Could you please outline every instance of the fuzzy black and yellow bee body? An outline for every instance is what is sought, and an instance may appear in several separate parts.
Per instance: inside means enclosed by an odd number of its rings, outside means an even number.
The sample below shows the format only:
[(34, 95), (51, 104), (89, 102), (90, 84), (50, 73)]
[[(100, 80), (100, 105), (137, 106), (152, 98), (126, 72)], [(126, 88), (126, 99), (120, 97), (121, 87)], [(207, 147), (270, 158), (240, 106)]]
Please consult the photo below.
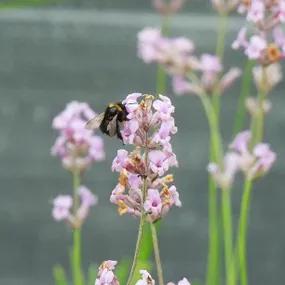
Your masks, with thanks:
[(95, 129), (99, 128), (103, 133), (111, 137), (115, 136), (115, 135), (121, 140), (123, 140), (121, 133), (121, 129), (124, 122), (128, 120), (127, 117), (128, 113), (125, 105), (121, 102), (117, 102), (115, 103), (110, 103), (106, 108), (104, 112), (98, 115), (92, 119), (87, 123), (87, 128), (90, 129)]

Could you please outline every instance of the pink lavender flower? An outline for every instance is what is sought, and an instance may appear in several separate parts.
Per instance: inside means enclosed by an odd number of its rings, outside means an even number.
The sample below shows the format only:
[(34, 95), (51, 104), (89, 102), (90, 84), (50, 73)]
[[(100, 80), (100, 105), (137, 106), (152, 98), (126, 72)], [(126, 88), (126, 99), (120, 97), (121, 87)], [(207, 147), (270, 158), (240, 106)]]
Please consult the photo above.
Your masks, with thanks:
[(141, 279), (137, 281), (135, 285), (155, 285), (155, 282), (151, 275), (145, 270), (140, 270), (141, 278)]
[(178, 76), (173, 76), (172, 81), (172, 87), (175, 94), (179, 95), (192, 94), (199, 95), (203, 92), (201, 87), (192, 83), (191, 83), (184, 77), (180, 75), (176, 75)]
[(223, 189), (227, 189), (231, 187), (234, 181), (235, 175), (239, 169), (239, 158), (237, 154), (233, 153), (227, 153), (224, 159), (222, 167), (217, 164), (218, 163), (210, 163), (208, 166), (208, 171), (213, 177), (217, 184)]
[[(200, 95), (204, 93), (212, 93), (215, 91), (222, 93), (240, 76), (240, 72), (237, 72), (238, 68), (231, 69), (223, 75), (221, 74), (223, 69), (222, 65), (218, 57), (210, 54), (203, 54), (200, 58), (194, 54), (195, 48), (192, 41), (183, 37), (173, 38), (168, 38), (161, 35), (159, 36), (147, 36), (151, 30), (148, 28), (140, 32), (138, 38), (138, 55), (147, 63), (154, 62), (163, 66), (166, 71), (172, 78), (172, 83), (174, 91), (177, 95), (191, 94)], [(149, 54), (149, 50), (151, 50), (151, 60), (144, 54)], [(201, 80), (193, 80), (194, 77)], [(151, 38), (151, 40), (146, 39)]]
[[(284, 20), (285, 10), (285, 0), (273, 1), (251, 0), (253, 1), (241, 1), (238, 10), (242, 14), (246, 13), (246, 17), (249, 23), (248, 23), (247, 27), (243, 27), (232, 46), (236, 49), (242, 48), (249, 59), (256, 60), (264, 66), (277, 62), (283, 59), (285, 55), (284, 50), (284, 43), (282, 33), (280, 33), (281, 28), (281, 24)], [(249, 42), (246, 38), (246, 31), (252, 31)]]
[[(129, 121), (124, 126), (122, 133), (125, 143), (130, 144), (134, 146), (134, 150), (130, 152), (123, 150), (118, 150), (117, 155), (113, 161), (112, 170), (120, 173), (119, 180), (117, 185), (112, 192), (110, 201), (118, 206), (118, 210), (121, 215), (127, 213), (135, 216), (139, 216), (144, 213), (148, 216), (148, 221), (153, 222), (161, 218), (169, 211), (172, 206), (181, 206), (178, 193), (174, 185), (170, 185), (173, 181), (173, 177), (165, 174), (171, 167), (178, 165), (177, 160), (170, 143), (172, 135), (177, 132), (173, 115), (175, 109), (168, 97), (160, 95), (156, 99), (151, 95), (144, 95), (136, 93), (127, 96), (127, 98), (123, 101), (129, 113), (128, 116)], [(136, 128), (129, 128), (129, 124), (136, 124)], [(124, 135), (128, 129), (128, 136)], [(128, 138), (132, 136), (131, 140)]]
[(246, 36), (247, 30), (244, 26), (239, 32), (235, 41), (233, 42), (232, 47), (233, 49), (246, 48), (248, 46), (248, 42)]
[(89, 189), (84, 186), (80, 186), (77, 192), (81, 201), (80, 206), (76, 209), (71, 209), (74, 203), (73, 198), (69, 195), (60, 195), (54, 199), (53, 204), (52, 217), (57, 221), (64, 221), (71, 225), (72, 227), (77, 228), (81, 226), (88, 215), (91, 207), (97, 204), (98, 199)]
[(222, 66), (219, 58), (216, 56), (209, 54), (203, 54), (201, 57), (201, 62), (200, 60), (201, 68), (205, 73), (218, 73), (222, 71)]
[(74, 101), (67, 105), (65, 110), (53, 119), (53, 128), (59, 132), (59, 135), (51, 151), (52, 155), (57, 156), (61, 159), (64, 167), (71, 171), (83, 171), (95, 161), (102, 161), (105, 157), (103, 141), (100, 136), (95, 136), (92, 131), (86, 129), (86, 122), (95, 116), (94, 111), (85, 103)]
[(95, 285), (119, 285), (119, 282), (113, 271), (115, 270), (115, 267), (117, 263), (116, 261), (108, 260), (102, 263), (99, 268), (98, 275), (95, 281)]
[(192, 54), (194, 50), (194, 46), (193, 42), (186, 38), (182, 37), (175, 38), (173, 39), (162, 36), (160, 31), (158, 29), (150, 28), (146, 28), (138, 33), (138, 56), (146, 63), (150, 63), (155, 62), (163, 65), (167, 70), (171, 74), (184, 74), (188, 70), (194, 69), (198, 67), (198, 61)]
[(256, 35), (251, 37), (247, 47), (245, 51), (245, 53), (248, 57), (250, 59), (260, 59), (267, 46), (267, 44), (265, 40), (261, 37)]
[(246, 130), (238, 134), (237, 135), (229, 146), (230, 150), (225, 156), (222, 167), (215, 163), (209, 163), (208, 170), (213, 177), (217, 184), (223, 189), (227, 189), (231, 187), (234, 181), (235, 175), (239, 170), (243, 172), (245, 176), (249, 179), (254, 179), (261, 176), (265, 175), (272, 167), (276, 159), (276, 154), (271, 150), (269, 145), (264, 143), (259, 143), (250, 148), (250, 145), (252, 136), (250, 131)]
[(252, 22), (256, 23), (263, 20), (265, 16), (265, 4), (260, 0), (252, 0), (252, 3), (248, 11), (247, 18), (248, 21), (252, 21)]
[(68, 195), (60, 195), (54, 199), (53, 204), (52, 216), (56, 221), (60, 221), (69, 219), (70, 215), (70, 210), (72, 206), (73, 202), (72, 197)]

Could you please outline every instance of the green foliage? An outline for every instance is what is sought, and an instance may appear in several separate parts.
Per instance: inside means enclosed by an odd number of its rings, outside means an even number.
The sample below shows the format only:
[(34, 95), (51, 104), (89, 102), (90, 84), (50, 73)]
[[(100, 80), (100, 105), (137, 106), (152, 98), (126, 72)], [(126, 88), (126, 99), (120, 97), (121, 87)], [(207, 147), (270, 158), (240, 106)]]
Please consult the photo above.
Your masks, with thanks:
[(91, 264), (88, 269), (88, 283), (86, 284), (90, 285), (94, 285), (96, 277), (97, 277), (98, 267), (98, 265), (96, 264)]
[(67, 285), (68, 283), (67, 281), (65, 272), (62, 266), (60, 265), (55, 265), (53, 269), (53, 273), (55, 284), (56, 285)]
[[(132, 281), (133, 283), (131, 284), (135, 284), (137, 280), (141, 279), (140, 278), (140, 270), (148, 270), (146, 271), (151, 272), (152, 268), (152, 266), (151, 262), (150, 262), (146, 260), (138, 260), (138, 262), (135, 270), (134, 277)], [(122, 283), (120, 284), (124, 284), (126, 283)]]
[(123, 258), (119, 263), (116, 268), (116, 275), (118, 278), (120, 282), (120, 284), (126, 284), (128, 276), (129, 270), (131, 264), (130, 259), (126, 258)]
[(145, 223), (144, 226), (143, 232), (142, 243), (139, 255), (139, 260), (148, 261), (152, 253), (152, 248), (153, 248), (152, 244), (152, 240), (150, 227), (149, 223)]
[[(127, 258), (123, 258), (119, 263), (116, 268), (116, 275), (121, 284), (126, 284), (129, 273), (130, 268), (131, 264), (131, 260)], [(136, 283), (134, 282), (140, 279), (140, 275), (139, 271), (143, 269), (144, 269), (150, 272), (152, 268), (152, 264), (146, 260), (139, 259), (136, 267), (132, 285)]]
[(5, 1), (0, 3), (0, 9), (19, 8), (21, 8), (29, 6), (36, 6), (52, 4), (58, 3), (61, 0), (7, 0)]

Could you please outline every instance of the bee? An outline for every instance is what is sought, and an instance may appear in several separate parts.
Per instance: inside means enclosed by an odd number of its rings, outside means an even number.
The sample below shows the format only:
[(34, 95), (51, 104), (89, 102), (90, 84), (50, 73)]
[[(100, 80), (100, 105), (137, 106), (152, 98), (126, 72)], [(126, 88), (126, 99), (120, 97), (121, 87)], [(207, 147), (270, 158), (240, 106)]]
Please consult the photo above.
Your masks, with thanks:
[(104, 112), (94, 117), (94, 118), (87, 122), (86, 128), (91, 130), (99, 128), (103, 133), (111, 137), (117, 136), (117, 138), (123, 141), (123, 139), (121, 133), (121, 129), (123, 125), (124, 122), (128, 120), (127, 115), (128, 117), (128, 112), (125, 105), (121, 102), (118, 102), (114, 103), (110, 103), (106, 108)]

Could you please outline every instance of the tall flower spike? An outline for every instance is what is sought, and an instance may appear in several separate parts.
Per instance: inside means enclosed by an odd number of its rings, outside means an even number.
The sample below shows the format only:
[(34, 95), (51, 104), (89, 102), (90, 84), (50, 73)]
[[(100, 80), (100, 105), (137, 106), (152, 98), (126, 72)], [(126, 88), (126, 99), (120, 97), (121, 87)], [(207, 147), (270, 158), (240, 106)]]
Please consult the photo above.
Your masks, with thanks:
[(52, 124), (54, 129), (58, 131), (58, 137), (51, 151), (52, 155), (59, 157), (62, 161), (63, 166), (70, 171), (82, 172), (94, 162), (103, 160), (105, 157), (103, 141), (101, 137), (94, 135), (92, 131), (86, 129), (86, 122), (95, 116), (94, 111), (85, 103), (74, 101), (66, 105), (65, 110), (55, 117)]
[[(120, 215), (128, 213), (135, 216), (147, 215), (148, 221), (154, 222), (163, 217), (170, 209), (173, 205), (181, 206), (178, 193), (175, 186), (171, 185), (173, 181), (173, 175), (165, 175), (171, 166), (178, 166), (176, 156), (173, 151), (170, 141), (172, 136), (177, 132), (173, 115), (175, 109), (168, 97), (161, 95), (156, 99), (151, 95), (144, 95), (137, 93), (128, 95), (123, 102), (128, 110), (128, 119), (121, 132), (125, 143), (134, 146), (134, 150), (130, 152), (122, 149), (118, 150), (117, 155), (113, 161), (112, 168), (113, 171), (120, 172), (118, 183), (111, 195), (110, 201), (118, 206), (118, 210)], [(131, 129), (130, 125), (137, 126)]]

